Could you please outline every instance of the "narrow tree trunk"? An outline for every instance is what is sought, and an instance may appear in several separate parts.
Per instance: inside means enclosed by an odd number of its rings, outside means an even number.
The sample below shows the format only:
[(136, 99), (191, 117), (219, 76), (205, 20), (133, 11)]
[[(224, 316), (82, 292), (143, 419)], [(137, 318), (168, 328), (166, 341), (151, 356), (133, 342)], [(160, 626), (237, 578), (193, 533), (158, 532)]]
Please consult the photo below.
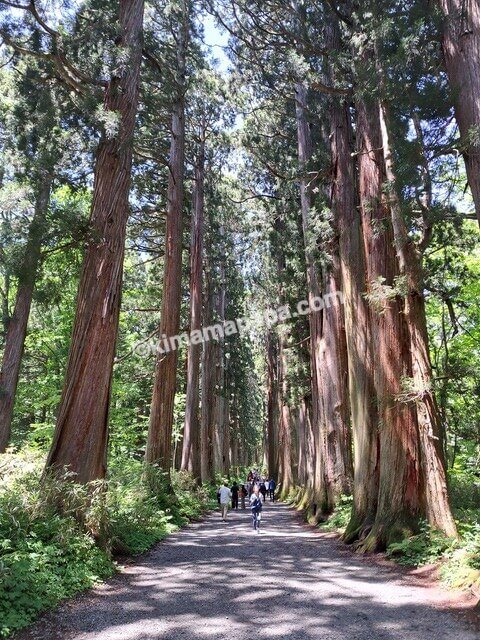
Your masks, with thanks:
[(278, 479), (278, 467), (277, 463), (278, 457), (277, 431), (276, 427), (277, 421), (277, 406), (276, 402), (277, 394), (277, 390), (276, 361), (277, 357), (276, 340), (272, 330), (267, 334), (266, 356), (267, 354), (267, 396), (266, 419), (267, 450), (268, 468), (268, 473), (270, 477)]
[[(185, 103), (184, 96), (186, 59), (189, 31), (187, 10), (184, 10), (177, 38), (177, 80), (178, 92), (172, 116), (172, 133), (169, 160), (169, 171), (163, 288), (161, 318), (159, 332), (161, 341), (163, 336), (169, 338), (179, 334), (180, 325), (182, 264), (182, 248), (184, 181), (185, 125)], [(178, 352), (175, 348), (166, 354), (158, 353), (156, 365), (145, 459), (147, 463), (156, 464), (169, 474), (172, 459), (172, 436), (176, 387)]]
[[(212, 482), (214, 479), (214, 404), (215, 382), (215, 345), (213, 340), (209, 340), (204, 343), (203, 352), (201, 374), (201, 434), (200, 438), (201, 444), (201, 479), (203, 483)], [(205, 279), (206, 280), (205, 295), (205, 322), (206, 326), (211, 326), (213, 319), (213, 293), (212, 274), (208, 269)]]
[(231, 468), (231, 459), (230, 455), (231, 441), (230, 407), (228, 399), (228, 371), (227, 362), (225, 362), (225, 376), (224, 399), (224, 428), (223, 451), (223, 463), (224, 473), (230, 476)]
[[(213, 412), (214, 422), (214, 470), (223, 474), (227, 473), (225, 454), (226, 425), (225, 421), (226, 415), (226, 399), (225, 394), (226, 390), (225, 359), (224, 338), (220, 337), (213, 342), (214, 362), (214, 408)], [(221, 255), (219, 267), (218, 280), (215, 284), (215, 288), (213, 296), (214, 302), (215, 323), (223, 326), (225, 319), (225, 267), (223, 254)], [(224, 231), (222, 227), (220, 229), (220, 236), (223, 246), (223, 239)], [(220, 253), (224, 250), (222, 246)]]
[(279, 461), (278, 480), (281, 486), (281, 495), (286, 497), (295, 485), (292, 466), (293, 462), (292, 437), (291, 429), (290, 410), (287, 400), (288, 386), (286, 375), (287, 365), (284, 341), (284, 336), (281, 327), (278, 342), (277, 367), (278, 372), (277, 376), (278, 382), (277, 388), (278, 398), (277, 403), (279, 416), (278, 421)]
[(480, 224), (480, 64), (480, 5), (478, 0), (438, 0), (444, 15), (443, 48), (445, 63), (455, 103), (455, 113), (462, 139), (462, 147), (468, 180), (472, 193), (478, 219)]
[[(205, 143), (202, 132), (197, 162), (195, 169), (195, 178), (193, 194), (193, 211), (190, 256), (190, 332), (201, 330), (202, 317), (203, 243), (204, 211), (204, 183)], [(201, 472), (200, 455), (199, 447), (200, 443), (199, 433), (200, 429), (199, 400), (201, 345), (190, 343), (188, 349), (186, 406), (181, 469), (191, 471), (195, 477), (200, 477)]]
[(128, 61), (119, 68), (121, 75), (112, 77), (106, 89), (104, 107), (106, 111), (119, 114), (118, 131), (111, 137), (104, 135), (97, 150), (91, 214), (92, 235), (85, 254), (77, 299), (76, 313), (66, 375), (53, 442), (47, 461), (47, 467), (67, 467), (76, 474), (79, 481), (84, 482), (104, 477), (106, 468), (106, 454), (108, 431), (108, 417), (112, 372), (119, 316), (126, 228), (129, 208), (128, 200), (130, 187), (133, 137), (138, 98), (139, 80), (142, 52), (143, 14), (144, 0), (120, 0), (118, 46), (123, 55), (128, 54)]
[(35, 205), (34, 215), (30, 224), (25, 252), (17, 289), (15, 305), (12, 317), (8, 321), (1, 368), (0, 373), (0, 453), (4, 452), (10, 440), (11, 426), (16, 392), (19, 376), (32, 300), (40, 257), (44, 222), (49, 202), (52, 180), (51, 175), (45, 175), (38, 189)]
[(383, 154), (388, 186), (387, 190), (396, 252), (401, 274), (406, 278), (407, 293), (405, 297), (404, 312), (408, 326), (412, 359), (413, 389), (410, 389), (411, 399), (415, 403), (420, 434), (420, 444), (427, 518), (432, 525), (452, 536), (457, 535), (456, 527), (449, 505), (445, 462), (442, 441), (442, 430), (441, 419), (433, 388), (432, 370), (429, 352), (425, 305), (420, 259), (412, 240), (408, 235), (396, 186), (389, 132), (389, 113), (387, 104), (381, 100), (378, 105), (381, 130)]

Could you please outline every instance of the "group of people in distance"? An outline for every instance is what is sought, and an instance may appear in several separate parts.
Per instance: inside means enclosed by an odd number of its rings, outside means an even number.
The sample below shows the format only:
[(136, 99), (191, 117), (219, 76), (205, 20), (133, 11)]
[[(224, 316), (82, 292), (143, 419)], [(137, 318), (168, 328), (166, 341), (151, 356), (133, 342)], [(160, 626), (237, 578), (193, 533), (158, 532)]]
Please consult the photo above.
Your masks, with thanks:
[(252, 515), (252, 522), (254, 531), (260, 533), (260, 527), (261, 515), (263, 504), (268, 496), (271, 502), (275, 502), (275, 496), (276, 484), (273, 478), (268, 479), (260, 475), (257, 470), (251, 470), (248, 475), (245, 483), (240, 485), (235, 481), (231, 487), (227, 481), (219, 489), (217, 493), (217, 497), (220, 507), (222, 520), (226, 523), (228, 511), (231, 503), (232, 509), (238, 510), (240, 504), (241, 509), (246, 509), (247, 499)]

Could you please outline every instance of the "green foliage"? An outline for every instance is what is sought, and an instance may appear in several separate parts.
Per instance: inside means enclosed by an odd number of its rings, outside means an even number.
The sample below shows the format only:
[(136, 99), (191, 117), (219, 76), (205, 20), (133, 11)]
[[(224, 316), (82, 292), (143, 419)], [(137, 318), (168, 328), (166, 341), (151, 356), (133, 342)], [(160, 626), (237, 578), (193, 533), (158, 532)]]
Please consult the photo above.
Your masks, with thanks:
[[(5, 637), (12, 631), (32, 622), (39, 612), (55, 605), (61, 600), (91, 586), (97, 581), (111, 575), (115, 567), (107, 553), (96, 545), (92, 533), (82, 526), (68, 509), (62, 513), (57, 512), (51, 499), (54, 493), (59, 492), (59, 487), (51, 483), (44, 492), (39, 483), (39, 466), (34, 459), (27, 458), (24, 464), (18, 464), (18, 460), (12, 461), (9, 470), (9, 480), (0, 485), (0, 588), (0, 636)], [(66, 504), (72, 497), (68, 489), (64, 497)]]
[(328, 519), (328, 520), (320, 524), (323, 529), (333, 531), (343, 531), (347, 526), (350, 519), (353, 502), (353, 496), (346, 495), (342, 495), (337, 504), (334, 511)]
[(446, 537), (445, 535), (429, 526), (426, 522), (422, 522), (419, 533), (403, 540), (389, 545), (387, 551), (387, 556), (396, 560), (399, 564), (411, 566), (418, 566), (432, 563), (440, 559), (442, 556), (456, 547), (457, 543), (454, 539)]

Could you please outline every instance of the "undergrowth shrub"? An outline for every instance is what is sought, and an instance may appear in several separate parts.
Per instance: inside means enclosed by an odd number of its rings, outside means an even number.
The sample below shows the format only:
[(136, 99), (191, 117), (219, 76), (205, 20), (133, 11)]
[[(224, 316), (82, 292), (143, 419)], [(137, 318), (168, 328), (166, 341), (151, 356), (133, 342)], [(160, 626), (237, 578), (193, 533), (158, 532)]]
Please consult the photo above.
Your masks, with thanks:
[(400, 564), (410, 566), (419, 566), (434, 563), (448, 553), (457, 548), (458, 542), (454, 539), (447, 537), (441, 532), (434, 529), (426, 522), (422, 522), (420, 526), (420, 530), (418, 534), (411, 536), (399, 542), (391, 543), (387, 549), (386, 555)]
[[(29, 469), (23, 476), (16, 467), (9, 481), (0, 483), (0, 637), (6, 637), (12, 631), (32, 622), (39, 612), (55, 605), (61, 600), (91, 586), (97, 581), (112, 574), (113, 564), (106, 550), (97, 546), (94, 536), (75, 517), (74, 512), (66, 506), (70, 499), (78, 505), (70, 494), (70, 488), (67, 483), (60, 490), (60, 483), (49, 480), (40, 488), (39, 469)], [(53, 498), (55, 493), (63, 495), (65, 508), (61, 513), (55, 508)], [(88, 518), (86, 509), (85, 522)]]
[(349, 495), (342, 495), (334, 511), (326, 521), (319, 523), (319, 526), (326, 530), (336, 531), (334, 530), (343, 531), (346, 527), (350, 519), (353, 502), (353, 496)]

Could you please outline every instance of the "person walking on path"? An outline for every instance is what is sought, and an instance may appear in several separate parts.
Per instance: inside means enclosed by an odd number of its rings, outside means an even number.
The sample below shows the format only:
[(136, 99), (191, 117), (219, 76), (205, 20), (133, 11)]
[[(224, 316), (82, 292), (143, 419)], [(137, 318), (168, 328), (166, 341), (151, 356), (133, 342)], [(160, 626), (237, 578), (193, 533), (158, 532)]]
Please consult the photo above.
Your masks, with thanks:
[(259, 489), (263, 499), (263, 502), (265, 502), (267, 491), (266, 485), (264, 480), (262, 480), (260, 484), (260, 485)]
[(238, 511), (239, 488), (239, 487), (236, 481), (232, 485), (231, 489), (232, 499), (232, 509), (237, 509)]
[(260, 534), (260, 525), (262, 506), (262, 502), (258, 485), (255, 485), (254, 490), (250, 498), (250, 507), (252, 514), (253, 530)]
[(219, 499), (221, 511), (222, 521), (226, 522), (228, 512), (228, 508), (232, 497), (232, 493), (229, 487), (227, 482), (225, 481), (224, 485), (219, 489)]
[(239, 494), (241, 504), (241, 508), (245, 510), (246, 506), (245, 500), (248, 494), (247, 493), (247, 489), (246, 491), (245, 485), (242, 484), (240, 487)]
[(275, 494), (276, 484), (273, 478), (271, 479), (270, 479), (268, 487), (269, 491), (270, 499), (273, 503), (275, 500)]

